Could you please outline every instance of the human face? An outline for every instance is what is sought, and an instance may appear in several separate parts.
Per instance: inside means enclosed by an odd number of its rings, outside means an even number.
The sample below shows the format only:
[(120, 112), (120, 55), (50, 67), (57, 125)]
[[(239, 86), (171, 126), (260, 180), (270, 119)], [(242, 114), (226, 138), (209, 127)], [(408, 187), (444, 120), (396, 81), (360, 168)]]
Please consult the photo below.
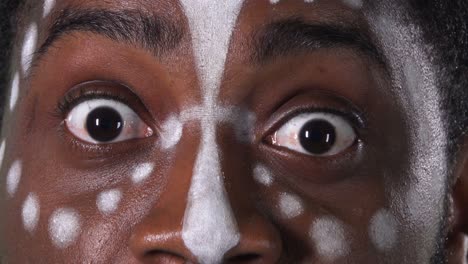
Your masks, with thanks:
[(296, 1), (237, 0), (227, 1), (143, 1), (46, 0), (42, 6), (39, 0), (31, 16), (25, 19), (13, 65), (14, 70), (2, 145), (6, 152), (2, 168), (2, 183), (6, 191), (2, 204), (7, 260), (12, 263), (36, 262), (39, 257), (43, 262), (152, 263), (430, 263), (446, 234), (446, 196), (447, 162), (445, 154), (446, 134), (438, 106), (440, 99), (436, 84), (436, 69), (425, 52), (418, 28), (410, 24), (404, 4), (388, 1), (362, 2), (358, 0)]

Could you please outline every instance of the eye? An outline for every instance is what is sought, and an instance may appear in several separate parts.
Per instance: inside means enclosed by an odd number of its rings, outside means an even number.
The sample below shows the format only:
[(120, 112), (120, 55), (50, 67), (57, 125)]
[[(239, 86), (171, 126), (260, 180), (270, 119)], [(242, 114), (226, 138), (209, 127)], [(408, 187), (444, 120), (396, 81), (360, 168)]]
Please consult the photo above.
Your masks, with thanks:
[(68, 129), (74, 136), (86, 142), (94, 144), (113, 143), (138, 138), (144, 138), (153, 135), (152, 129), (128, 106), (118, 101), (107, 99), (95, 99), (85, 101), (72, 108), (67, 117), (65, 122)]
[(270, 143), (276, 146), (282, 147), (305, 154), (316, 156), (330, 156), (338, 154), (344, 151), (352, 145), (356, 141), (357, 137), (353, 128), (349, 122), (341, 116), (324, 112), (302, 114), (291, 119), (277, 130), (269, 139)]

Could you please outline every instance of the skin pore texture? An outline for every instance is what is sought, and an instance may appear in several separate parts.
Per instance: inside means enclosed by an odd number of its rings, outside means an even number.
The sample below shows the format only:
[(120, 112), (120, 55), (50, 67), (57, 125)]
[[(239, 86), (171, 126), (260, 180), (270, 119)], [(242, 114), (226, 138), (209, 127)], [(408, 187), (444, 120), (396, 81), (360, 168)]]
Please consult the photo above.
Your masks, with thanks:
[[(35, 8), (17, 37), (8, 103), (0, 148), (0, 162), (5, 199), (5, 237), (22, 247), (6, 246), (6, 263), (28, 263), (40, 255), (44, 262), (152, 263), (438, 263), (447, 253), (442, 251), (447, 235), (446, 188), (449, 168), (445, 150), (448, 137), (440, 108), (441, 100), (436, 81), (436, 69), (425, 49), (420, 28), (408, 22), (407, 7), (396, 1), (331, 0), (327, 1), (252, 0), (106, 1), (45, 0)], [(276, 143), (298, 144), (298, 136), (276, 140), (283, 133), (274, 133), (294, 117), (313, 113), (313, 117), (337, 115), (351, 125), (356, 138), (334, 156), (301, 153)], [(127, 105), (141, 119), (120, 123), (126, 140), (99, 145), (79, 140), (67, 126), (67, 116), (76, 105), (87, 100), (116, 101)], [(111, 27), (98, 28), (100, 21), (139, 32), (139, 28), (130, 22), (146, 23), (143, 32), (152, 32), (149, 46), (146, 38), (129, 39), (113, 35)], [(52, 24), (64, 12), (69, 24), (93, 21), (94, 25), (71, 25), (45, 50)], [(163, 49), (164, 33), (150, 27), (170, 28), (177, 44)], [(456, 248), (450, 254), (462, 254), (467, 244), (446, 239)], [(110, 23), (103, 10), (116, 11), (110, 17), (121, 17), (120, 23)], [(134, 133), (129, 127), (153, 133)], [(84, 128), (75, 133), (87, 133)]]

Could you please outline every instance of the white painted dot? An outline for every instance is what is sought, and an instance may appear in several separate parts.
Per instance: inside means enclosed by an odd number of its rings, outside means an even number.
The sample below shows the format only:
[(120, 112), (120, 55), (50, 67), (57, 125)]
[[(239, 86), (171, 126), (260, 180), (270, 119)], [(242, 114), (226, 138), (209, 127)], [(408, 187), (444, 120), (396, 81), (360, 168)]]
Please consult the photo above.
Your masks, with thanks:
[(105, 191), (99, 194), (97, 200), (97, 206), (100, 212), (107, 215), (108, 214), (112, 213), (117, 209), (122, 197), (122, 192), (116, 189), (114, 189), (112, 190)]
[(7, 191), (11, 198), (15, 194), (19, 184), (21, 177), (22, 169), (22, 165), (21, 161), (15, 161), (10, 168), (7, 175)]
[(315, 1), (313, 0), (304, 0), (305, 3), (312, 3)]
[(162, 148), (165, 149), (169, 149), (175, 146), (180, 140), (182, 136), (183, 129), (183, 125), (177, 117), (171, 116), (165, 123), (162, 128), (161, 139)]
[(10, 106), (10, 110), (13, 111), (16, 105), (18, 99), (19, 93), (20, 80), (20, 76), (18, 72), (15, 74), (11, 84), (10, 93), (10, 102), (9, 100)]
[(279, 200), (279, 204), (281, 212), (286, 219), (291, 219), (296, 217), (302, 214), (304, 209), (301, 201), (299, 197), (295, 195), (284, 193), (280, 195)]
[(342, 0), (346, 5), (353, 9), (361, 9), (363, 5), (363, 1), (361, 0)]
[(254, 170), (254, 179), (259, 183), (268, 187), (269, 185), (270, 187), (273, 182), (273, 178), (271, 174), (270, 170), (263, 165), (257, 165)]
[(62, 249), (66, 248), (76, 241), (80, 231), (80, 219), (79, 215), (75, 210), (67, 208), (61, 208), (54, 211), (49, 221), (49, 230), (52, 241), (54, 245), (58, 248)]
[(38, 39), (38, 31), (37, 24), (35, 23), (31, 23), (26, 32), (23, 44), (21, 55), (21, 60), (23, 73), (26, 74), (29, 70), (36, 47)]
[(38, 199), (36, 195), (34, 194), (29, 194), (24, 203), (23, 202), (22, 214), (23, 224), (26, 230), (32, 233), (36, 227), (39, 219), (40, 209), (40, 207)]
[(2, 167), (5, 153), (6, 146), (6, 142), (7, 141), (3, 140), (0, 146), (0, 170), (1, 168)]
[(392, 249), (395, 245), (397, 241), (397, 228), (398, 230), (397, 222), (395, 218), (388, 210), (382, 209), (377, 212), (373, 217), (370, 224), (369, 233), (371, 240), (378, 250), (387, 251)]
[(137, 166), (133, 172), (132, 177), (132, 179), (133, 183), (137, 184), (140, 183), (148, 178), (153, 171), (154, 169), (154, 164), (152, 163), (145, 163)]
[(53, 0), (45, 0), (44, 3), (43, 12), (43, 16), (44, 18), (48, 16), (54, 7), (55, 6), (55, 2), (57, 1)]
[(324, 258), (328, 261), (333, 261), (337, 259), (346, 255), (350, 251), (346, 242), (345, 230), (343, 226), (340, 221), (334, 218), (328, 217), (324, 217), (316, 220), (311, 227), (309, 234), (317, 252), (320, 256)]
[(270, 0), (270, 3), (273, 4), (277, 4), (280, 0)]

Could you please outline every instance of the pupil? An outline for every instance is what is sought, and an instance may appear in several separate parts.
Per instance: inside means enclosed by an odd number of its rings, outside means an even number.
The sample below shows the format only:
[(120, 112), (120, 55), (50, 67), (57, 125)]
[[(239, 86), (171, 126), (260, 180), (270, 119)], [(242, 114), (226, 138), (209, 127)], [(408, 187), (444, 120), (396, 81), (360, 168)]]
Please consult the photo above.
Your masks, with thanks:
[(86, 122), (86, 128), (90, 136), (95, 140), (99, 142), (108, 142), (113, 140), (117, 138), (120, 134), (122, 130), (123, 124), (122, 118), (119, 113), (115, 110), (109, 107), (99, 107), (89, 113)]
[(299, 135), (300, 142), (303, 148), (310, 153), (318, 155), (326, 153), (331, 150), (334, 144), (336, 139), (336, 135), (334, 126), (328, 122), (324, 120), (312, 120), (305, 124), (302, 128)]

